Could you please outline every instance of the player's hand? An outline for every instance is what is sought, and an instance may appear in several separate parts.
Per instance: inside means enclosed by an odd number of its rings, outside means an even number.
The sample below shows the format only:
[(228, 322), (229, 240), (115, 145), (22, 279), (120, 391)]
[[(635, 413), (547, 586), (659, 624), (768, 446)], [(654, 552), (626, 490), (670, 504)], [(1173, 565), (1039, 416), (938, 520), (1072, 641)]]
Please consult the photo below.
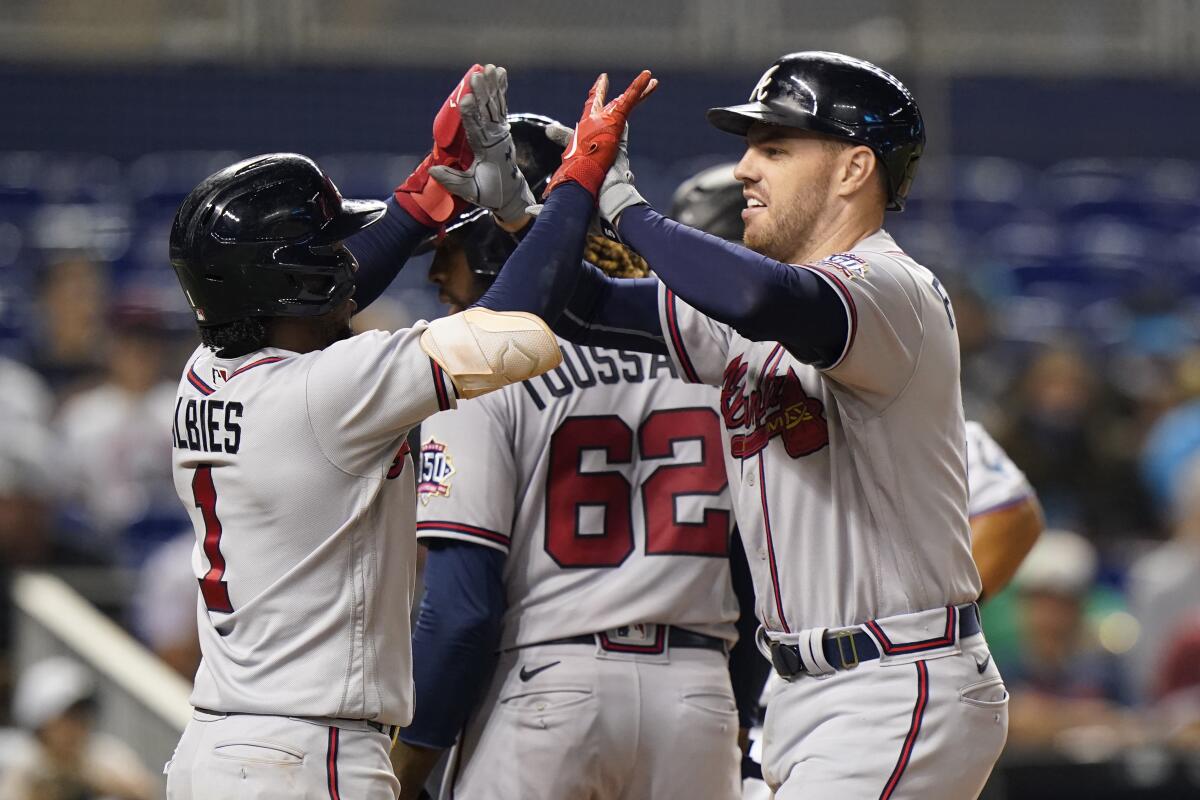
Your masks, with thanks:
[(555, 173), (546, 190), (547, 195), (564, 182), (573, 181), (579, 183), (594, 196), (598, 195), (606, 174), (617, 156), (621, 134), (634, 107), (651, 94), (658, 84), (649, 71), (641, 72), (619, 97), (606, 104), (605, 97), (608, 87), (607, 73), (600, 75), (589, 93), (582, 116), (566, 146), (562, 164)]
[(470, 68), (444, 102), (434, 119), (432, 150), (401, 186), (395, 190), (395, 200), (417, 221), (429, 227), (439, 227), (465, 207), (466, 203), (453, 195), (431, 177), (429, 170), (435, 166), (444, 166), (460, 170), (468, 168), (475, 158), (463, 127), (460, 111), (461, 103), (472, 92), (471, 77), (484, 71), (482, 65), (476, 64)]
[(630, 206), (647, 203), (634, 186), (634, 174), (631, 169), (628, 151), (628, 141), (629, 129), (627, 124), (619, 141), (617, 154), (602, 183), (598, 199), (598, 206), (603, 229), (607, 235), (619, 241), (616, 231), (617, 222), (621, 213)]
[(474, 159), (466, 169), (437, 165), (430, 167), (429, 174), (454, 195), (470, 203), (491, 210), (502, 224), (511, 226), (524, 223), (527, 219), (526, 208), (535, 202), (531, 191), (516, 162), (515, 151), (507, 120), (507, 78), (505, 69), (488, 64), (482, 71), (470, 75), (471, 93), (464, 96), (458, 105), (463, 129)]

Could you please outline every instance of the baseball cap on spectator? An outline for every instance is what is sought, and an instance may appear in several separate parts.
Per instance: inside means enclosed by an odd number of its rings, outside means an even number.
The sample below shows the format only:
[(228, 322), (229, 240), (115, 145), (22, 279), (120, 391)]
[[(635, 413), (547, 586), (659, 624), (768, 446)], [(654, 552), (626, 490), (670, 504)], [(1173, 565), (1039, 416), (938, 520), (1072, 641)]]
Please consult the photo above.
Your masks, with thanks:
[(33, 664), (22, 675), (14, 692), (13, 713), (15, 721), (22, 727), (31, 731), (37, 731), (47, 723), (81, 703), (93, 701), (96, 694), (96, 684), (89, 671), (76, 661), (66, 657), (53, 657)]
[(1078, 596), (1085, 594), (1093, 583), (1098, 570), (1098, 558), (1094, 547), (1081, 535), (1072, 531), (1059, 529), (1051, 529), (1043, 532), (1014, 577), (1013, 583), (1019, 590), (1027, 592), (1048, 592), (1061, 595)]

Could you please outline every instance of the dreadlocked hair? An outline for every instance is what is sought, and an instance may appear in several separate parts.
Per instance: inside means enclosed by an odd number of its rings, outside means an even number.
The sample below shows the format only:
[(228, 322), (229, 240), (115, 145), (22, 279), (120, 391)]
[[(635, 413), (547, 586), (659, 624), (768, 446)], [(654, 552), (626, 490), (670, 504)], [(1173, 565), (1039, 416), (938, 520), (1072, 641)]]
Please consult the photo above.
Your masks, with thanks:
[(650, 270), (646, 261), (634, 251), (610, 239), (598, 234), (588, 234), (583, 258), (613, 278), (643, 278), (649, 276)]
[(267, 326), (265, 318), (242, 318), (225, 324), (200, 327), (200, 338), (203, 345), (212, 350), (220, 357), (237, 357), (265, 347), (267, 342)]

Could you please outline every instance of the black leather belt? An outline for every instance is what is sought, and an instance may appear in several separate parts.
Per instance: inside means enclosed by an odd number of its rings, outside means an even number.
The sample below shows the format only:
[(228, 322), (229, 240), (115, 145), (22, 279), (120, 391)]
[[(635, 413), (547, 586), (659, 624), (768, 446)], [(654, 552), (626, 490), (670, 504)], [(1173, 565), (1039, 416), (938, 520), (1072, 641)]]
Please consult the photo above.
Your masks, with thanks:
[[(400, 726), (383, 724), (373, 720), (348, 720), (345, 722), (362, 722), (372, 729), (390, 738), (398, 731)], [(195, 707), (195, 711), (205, 714), (221, 717), (244, 715), (255, 716), (263, 716), (259, 714), (251, 714), (247, 712), (221, 712), (201, 707)], [(331, 722), (336, 722), (336, 720), (331, 720)], [(279, 715), (282, 716), (291, 716), (289, 715)]]
[[(875, 639), (862, 628), (824, 634), (822, 649), (826, 661), (836, 669), (850, 669), (862, 662), (879, 659), (880, 651)], [(775, 671), (787, 681), (806, 671), (798, 646), (779, 642), (770, 642), (771, 660)], [(977, 606), (972, 603), (957, 608), (958, 620), (958, 638), (965, 638), (981, 632), (981, 627)], [(953, 637), (943, 638), (922, 642), (896, 645), (884, 644), (890, 654), (902, 655), (943, 648), (953, 643)]]
[[(670, 648), (684, 648), (705, 649), (725, 652), (727, 644), (725, 640), (675, 627), (662, 626), (667, 628), (666, 641)], [(585, 634), (577, 636), (546, 641), (522, 647), (549, 645), (577, 644), (596, 646), (598, 637), (604, 636), (600, 634)], [(627, 648), (611, 645), (604, 649), (622, 650)], [(652, 652), (652, 648), (648, 645), (643, 652)], [(644, 648), (638, 647), (632, 652), (642, 652)], [(602, 638), (601, 647), (605, 646)]]

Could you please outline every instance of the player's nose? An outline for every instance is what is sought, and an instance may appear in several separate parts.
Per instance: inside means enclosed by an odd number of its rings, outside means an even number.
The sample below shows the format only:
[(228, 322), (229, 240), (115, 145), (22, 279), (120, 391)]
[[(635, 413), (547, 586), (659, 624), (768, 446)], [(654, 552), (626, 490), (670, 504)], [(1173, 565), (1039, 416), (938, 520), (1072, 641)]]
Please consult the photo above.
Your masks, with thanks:
[(761, 177), (754, 165), (753, 148), (748, 147), (742, 157), (735, 166), (733, 174), (735, 179), (745, 184), (749, 184), (757, 182)]

